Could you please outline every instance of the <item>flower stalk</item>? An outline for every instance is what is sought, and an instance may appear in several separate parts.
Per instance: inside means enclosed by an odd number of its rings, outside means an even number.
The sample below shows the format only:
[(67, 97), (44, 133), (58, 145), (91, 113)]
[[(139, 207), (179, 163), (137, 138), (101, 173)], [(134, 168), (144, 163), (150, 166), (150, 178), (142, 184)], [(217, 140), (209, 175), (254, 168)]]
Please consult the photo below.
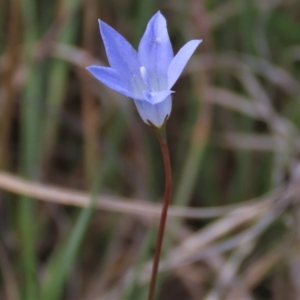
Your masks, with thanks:
[(148, 300), (152, 300), (154, 296), (155, 291), (155, 287), (158, 270), (159, 265), (160, 257), (164, 235), (168, 209), (170, 201), (171, 192), (172, 186), (172, 178), (170, 158), (168, 146), (166, 137), (165, 124), (162, 127), (158, 128), (152, 125), (151, 126), (157, 138), (160, 145), (161, 150), (164, 164), (165, 174), (165, 186), (163, 202), (162, 210), (160, 219), (159, 228), (154, 257), (151, 277), (149, 289)]

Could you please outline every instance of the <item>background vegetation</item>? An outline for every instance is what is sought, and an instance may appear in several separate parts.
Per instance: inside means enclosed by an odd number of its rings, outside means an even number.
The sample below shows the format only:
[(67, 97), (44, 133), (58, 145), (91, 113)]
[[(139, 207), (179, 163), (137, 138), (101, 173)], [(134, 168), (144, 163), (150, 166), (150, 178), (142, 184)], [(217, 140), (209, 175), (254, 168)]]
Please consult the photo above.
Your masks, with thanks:
[(150, 17), (159, 9), (166, 18), (175, 53), (185, 42), (193, 38), (203, 38), (202, 43), (175, 87), (172, 114), (167, 127), (173, 170), (174, 188), (163, 252), (157, 299), (228, 299), (300, 299), (300, 166), (299, 161), (300, 139), (300, 4), (298, 0), (172, 0), (110, 0), (11, 0), (0, 2), (0, 284), (0, 299), (145, 299), (148, 285), (164, 180), (161, 155), (155, 137), (135, 112), (132, 101), (108, 89), (89, 75), (85, 67), (94, 63), (106, 65), (107, 62), (96, 19), (101, 18), (121, 33), (136, 47)]

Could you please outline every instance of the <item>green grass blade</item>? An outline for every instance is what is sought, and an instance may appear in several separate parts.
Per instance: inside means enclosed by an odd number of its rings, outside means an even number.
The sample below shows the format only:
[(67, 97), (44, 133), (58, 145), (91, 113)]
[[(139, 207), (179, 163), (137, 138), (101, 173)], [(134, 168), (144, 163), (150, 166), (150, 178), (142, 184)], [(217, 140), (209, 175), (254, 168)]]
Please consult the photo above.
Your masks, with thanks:
[[(88, 227), (93, 211), (93, 204), (95, 200), (102, 181), (102, 177), (97, 170), (95, 173), (96, 174), (91, 195), (90, 202), (80, 213), (74, 225), (68, 238), (57, 246), (51, 257), (46, 269), (47, 271), (46, 279), (42, 288), (42, 299), (52, 300), (60, 299), (64, 286), (71, 271), (78, 254), (85, 233)], [(97, 169), (98, 163), (96, 169)]]
[[(22, 12), (25, 25), (24, 37), (25, 41), (25, 54), (26, 66), (28, 71), (26, 84), (21, 102), (21, 119), (20, 123), (21, 139), (21, 168), (23, 176), (34, 180), (38, 177), (40, 162), (40, 142), (41, 102), (42, 98), (40, 66), (34, 63), (31, 58), (37, 37), (35, 2), (32, 0), (23, 0)], [(24, 285), (23, 289), (24, 299), (38, 299), (38, 285), (36, 268), (35, 247), (35, 226), (32, 221), (34, 218), (35, 205), (32, 199), (25, 197), (21, 197), (18, 216), (19, 220), (21, 244), (21, 256), (22, 268), (24, 276)]]

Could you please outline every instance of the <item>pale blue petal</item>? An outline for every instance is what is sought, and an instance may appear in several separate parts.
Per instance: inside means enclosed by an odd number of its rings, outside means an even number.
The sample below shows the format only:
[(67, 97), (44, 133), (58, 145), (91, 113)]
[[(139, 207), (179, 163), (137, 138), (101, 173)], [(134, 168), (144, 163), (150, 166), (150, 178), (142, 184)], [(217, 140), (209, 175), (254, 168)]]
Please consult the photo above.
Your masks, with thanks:
[(203, 40), (192, 40), (187, 43), (181, 48), (177, 54), (173, 59), (168, 69), (168, 89), (171, 89), (179, 77), (188, 61), (194, 52), (197, 47), (202, 41)]
[(144, 91), (143, 94), (145, 98), (148, 102), (152, 104), (156, 104), (161, 102), (165, 100), (170, 94), (174, 93), (174, 91), (169, 90), (165, 90), (163, 91), (154, 91), (152, 92)]
[(141, 65), (145, 67), (147, 71), (151, 86), (155, 90), (163, 90), (167, 89), (167, 72), (169, 65), (174, 57), (173, 52), (168, 33), (166, 25), (166, 21), (160, 12), (157, 12), (151, 19), (148, 24), (145, 32), (140, 42), (139, 47), (138, 53)]
[(154, 125), (157, 127), (161, 127), (165, 121), (166, 117), (169, 117), (171, 112), (172, 106), (172, 101), (171, 96), (169, 96), (163, 101), (154, 105), (146, 101), (142, 101), (136, 100), (134, 101), (137, 109), (142, 119), (145, 123), (149, 124), (148, 120)]
[(112, 68), (116, 70), (121, 77), (131, 88), (131, 92), (136, 92), (137, 88), (141, 93), (141, 90), (144, 85), (140, 75), (140, 65), (138, 55), (135, 49), (129, 44), (127, 40), (111, 27), (107, 24), (99, 20), (100, 29), (109, 63)]
[(87, 67), (87, 70), (96, 78), (104, 84), (106, 85), (112, 89), (125, 95), (125, 96), (133, 98), (134, 96), (129, 89), (127, 83), (123, 81), (123, 80), (114, 69), (107, 67), (97, 66), (93, 66)]

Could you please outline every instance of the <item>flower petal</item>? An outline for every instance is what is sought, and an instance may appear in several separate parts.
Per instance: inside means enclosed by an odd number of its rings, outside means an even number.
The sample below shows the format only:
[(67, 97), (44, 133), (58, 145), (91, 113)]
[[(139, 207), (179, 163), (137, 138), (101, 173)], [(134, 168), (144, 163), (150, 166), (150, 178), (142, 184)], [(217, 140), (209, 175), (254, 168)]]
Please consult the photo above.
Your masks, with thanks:
[(167, 89), (167, 72), (169, 65), (174, 57), (173, 52), (168, 33), (166, 25), (166, 21), (160, 12), (157, 12), (151, 19), (148, 24), (145, 32), (140, 42), (139, 47), (138, 53), (141, 65), (145, 67), (148, 73), (151, 85), (154, 90), (163, 90)]
[(154, 105), (146, 101), (144, 101), (134, 100), (137, 109), (142, 119), (145, 123), (149, 124), (148, 120), (149, 121), (154, 125), (157, 127), (161, 127), (165, 121), (166, 117), (169, 117), (171, 112), (172, 106), (172, 101), (171, 96), (169, 96), (163, 101)]
[(128, 85), (131, 89), (132, 92), (136, 92), (138, 88), (140, 94), (144, 86), (143, 82), (140, 75), (140, 65), (138, 55), (135, 49), (129, 44), (127, 40), (111, 27), (107, 24), (100, 20), (99, 19), (99, 24), (101, 33), (105, 47), (109, 63), (112, 68), (115, 69), (120, 76)]
[(114, 69), (107, 67), (98, 66), (92, 65), (94, 66), (87, 67), (87, 70), (95, 77), (100, 81), (112, 89), (125, 95), (125, 96), (133, 98), (134, 96), (130, 91), (128, 86)]
[(203, 40), (192, 40), (187, 43), (182, 47), (174, 58), (169, 66), (168, 71), (168, 89), (171, 89), (179, 77), (188, 61), (194, 52), (197, 47), (202, 41)]
[(149, 103), (153, 104), (153, 105), (161, 102), (165, 100), (170, 94), (174, 93), (174, 91), (169, 90), (165, 90), (163, 91), (154, 91), (152, 92), (144, 91), (143, 94), (145, 98)]

